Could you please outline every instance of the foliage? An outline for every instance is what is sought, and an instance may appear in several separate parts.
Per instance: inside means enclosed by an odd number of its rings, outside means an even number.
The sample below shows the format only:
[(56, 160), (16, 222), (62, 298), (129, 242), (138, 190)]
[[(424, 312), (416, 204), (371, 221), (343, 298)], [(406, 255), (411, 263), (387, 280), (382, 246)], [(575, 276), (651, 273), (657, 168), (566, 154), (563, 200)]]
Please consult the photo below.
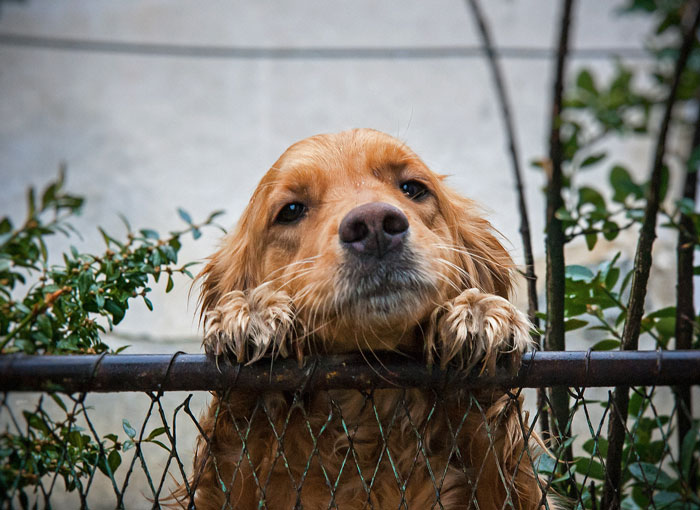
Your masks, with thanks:
[(33, 188), (29, 190), (27, 219), (16, 229), (8, 216), (0, 220), (0, 343), (2, 353), (21, 352), (29, 354), (100, 353), (110, 349), (102, 341), (100, 334), (111, 329), (123, 319), (132, 299), (140, 297), (151, 311), (154, 307), (146, 295), (151, 291), (150, 282), (165, 280), (165, 291), (170, 292), (174, 285), (173, 275), (182, 274), (192, 278), (189, 268), (193, 263), (178, 265), (177, 259), (183, 236), (189, 233), (198, 239), (202, 226), (209, 225), (219, 213), (214, 213), (201, 224), (194, 224), (186, 212), (180, 208), (179, 214), (188, 225), (186, 229), (173, 232), (163, 238), (153, 229), (144, 229), (134, 232), (125, 219), (126, 239), (121, 241), (99, 228), (107, 249), (101, 254), (80, 253), (73, 245), (63, 256), (63, 265), (51, 264), (45, 238), (58, 233), (69, 235), (73, 230), (68, 220), (80, 210), (84, 200), (63, 191), (64, 178), (62, 172), (59, 179), (47, 186), (38, 202)]
[[(591, 69), (580, 68), (565, 97), (564, 109), (560, 117), (564, 158), (563, 195), (565, 204), (556, 214), (562, 223), (567, 243), (582, 236), (589, 250), (616, 239), (621, 232), (638, 228), (642, 221), (649, 183), (634, 180), (627, 163), (611, 160), (604, 147), (606, 142), (644, 135), (654, 136), (656, 114), (666, 99), (681, 32), (681, 14), (688, 4), (680, 1), (630, 0), (622, 11), (623, 15), (631, 12), (653, 14), (654, 31), (647, 43), (653, 65), (651, 71), (630, 66), (618, 59), (612, 76), (606, 80), (599, 79)], [(631, 509), (646, 508), (700, 508), (700, 499), (697, 494), (699, 441), (699, 423), (695, 423), (683, 439), (681, 452), (675, 458), (670, 452), (669, 442), (677, 416), (660, 415), (655, 408), (656, 395), (653, 389), (637, 388), (630, 399), (626, 436), (622, 460), (622, 507)], [(570, 264), (566, 269), (565, 302), (565, 324), (567, 332), (583, 328), (596, 340), (590, 347), (594, 350), (611, 350), (620, 348), (627, 311), (629, 285), (634, 271), (632, 254), (617, 252), (613, 258), (593, 268)], [(549, 466), (550, 471), (560, 476), (554, 485), (577, 502), (577, 508), (601, 508), (600, 494), (607, 475), (604, 461), (608, 446), (606, 439), (591, 428), (593, 438), (583, 442), (581, 455), (573, 459), (573, 465)], [(699, 170), (700, 149), (691, 147), (686, 156), (670, 153), (666, 155), (661, 190), (663, 228), (681, 230), (680, 214), (687, 214), (696, 228), (690, 240), (696, 248), (699, 244), (700, 220), (693, 200), (664, 201), (670, 186), (669, 166), (675, 165), (681, 175)], [(698, 120), (687, 118), (687, 112), (696, 111), (700, 86), (700, 48), (696, 37), (693, 52), (682, 77), (672, 129), (688, 129)], [(650, 337), (659, 349), (672, 348), (675, 334), (676, 306), (646, 311), (642, 321), (642, 334)], [(607, 167), (607, 186), (579, 185), (586, 171)], [(695, 319), (694, 349), (700, 347), (697, 333), (700, 325)], [(546, 168), (546, 160), (534, 162), (535, 167)], [(610, 403), (599, 402), (607, 411)]]
[[(8, 216), (0, 220), (0, 351), (4, 353), (49, 354), (96, 353), (111, 352), (100, 336), (122, 321), (133, 299), (141, 299), (151, 311), (154, 307), (147, 296), (153, 283), (164, 282), (166, 292), (173, 290), (177, 274), (192, 278), (189, 268), (195, 263), (178, 264), (178, 255), (185, 235), (190, 234), (196, 239), (200, 237), (202, 227), (211, 225), (220, 212), (212, 213), (203, 223), (195, 224), (188, 213), (179, 208), (178, 214), (188, 227), (162, 237), (152, 229), (133, 230), (125, 219), (126, 239), (121, 240), (99, 228), (106, 250), (99, 254), (82, 253), (74, 246), (62, 256), (63, 264), (52, 264), (46, 238), (58, 234), (69, 236), (76, 233), (69, 221), (80, 212), (84, 199), (64, 191), (64, 174), (62, 170), (58, 179), (46, 186), (38, 200), (34, 189), (29, 190), (27, 198), (27, 217), (22, 225), (15, 227)], [(64, 397), (51, 393), (50, 397), (61, 411), (48, 414), (41, 398), (35, 410), (21, 413), (26, 425), (22, 428), (5, 400), (2, 405), (12, 417), (17, 432), (0, 432), (0, 495), (16, 494), (22, 508), (29, 508), (30, 500), (25, 489), (39, 485), (44, 476), (61, 477), (67, 492), (77, 490), (81, 495), (98, 470), (114, 483), (114, 474), (121, 464), (121, 454), (138, 444), (148, 442), (168, 448), (156, 438), (166, 431), (160, 427), (139, 441), (132, 426), (125, 419), (122, 427), (128, 438), (121, 442), (114, 432), (100, 438), (92, 427), (83, 400), (85, 395)], [(87, 429), (78, 425), (78, 418), (85, 422)]]

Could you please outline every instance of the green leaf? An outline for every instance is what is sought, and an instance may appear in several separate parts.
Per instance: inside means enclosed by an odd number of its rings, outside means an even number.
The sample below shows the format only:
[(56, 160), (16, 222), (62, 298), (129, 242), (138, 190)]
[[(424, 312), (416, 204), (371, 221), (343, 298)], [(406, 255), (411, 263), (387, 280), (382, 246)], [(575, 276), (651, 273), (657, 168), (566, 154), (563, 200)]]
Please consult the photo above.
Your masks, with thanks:
[(577, 86), (581, 89), (592, 94), (596, 95), (598, 94), (592, 74), (586, 69), (583, 69), (579, 74), (576, 81)]
[(580, 165), (581, 168), (583, 168), (594, 165), (606, 158), (607, 154), (608, 153), (603, 152), (595, 154), (586, 157)]
[(668, 340), (675, 335), (675, 327), (676, 321), (675, 317), (667, 317), (658, 320), (655, 325), (655, 328), (659, 334), (661, 340), (665, 340), (664, 345), (661, 347), (666, 347)]
[(605, 475), (604, 467), (599, 462), (592, 459), (585, 458), (581, 458), (575, 462), (577, 472), (594, 479), (599, 480), (603, 480)]
[(108, 462), (111, 472), (114, 474), (121, 463), (121, 457), (118, 451), (115, 449), (110, 452), (108, 456)]
[(595, 276), (591, 270), (584, 266), (576, 265), (568, 265), (565, 269), (565, 277), (573, 281), (579, 281), (590, 282)]
[(606, 289), (613, 289), (620, 276), (620, 269), (616, 267), (612, 267), (607, 273), (605, 277), (605, 281), (604, 281)]
[(82, 271), (78, 279), (78, 287), (79, 291), (83, 297), (83, 299), (88, 292), (91, 285), (93, 281), (93, 275), (88, 271)]
[(654, 319), (659, 318), (675, 318), (676, 314), (676, 306), (670, 306), (658, 310), (648, 314), (646, 317)]
[(165, 433), (167, 429), (164, 427), (159, 427), (151, 431), (151, 432), (145, 440), (146, 441), (150, 441), (159, 436)]
[(624, 203), (625, 199), (630, 195), (634, 195), (636, 198), (640, 198), (643, 194), (641, 187), (634, 183), (628, 170), (619, 165), (614, 165), (610, 172), (609, 179), (614, 191), (614, 194), (612, 200), (619, 203)]
[(639, 462), (628, 465), (628, 469), (634, 478), (644, 483), (648, 487), (653, 487), (666, 489), (673, 485), (674, 481), (667, 473), (652, 464), (644, 462)]
[(27, 193), (28, 216), (28, 218), (33, 218), (36, 213), (36, 206), (35, 191), (33, 187), (30, 187)]
[(172, 275), (168, 275), (168, 278), (166, 286), (166, 293), (170, 292), (173, 289), (174, 285)]
[(608, 440), (602, 437), (598, 437), (597, 440), (594, 437), (584, 442), (583, 446), (582, 446), (584, 450), (591, 455), (599, 455), (604, 457), (607, 456), (608, 444)]
[(207, 218), (205, 222), (207, 224), (211, 223), (215, 218), (224, 214), (226, 212), (223, 210), (217, 210), (213, 212), (212, 212)]
[(603, 224), (603, 234), (606, 240), (611, 241), (615, 239), (618, 235), (620, 231), (617, 223), (613, 221), (609, 220), (605, 220)]
[(123, 428), (126, 434), (132, 439), (136, 436), (136, 431), (130, 424), (129, 422), (125, 417), (122, 421)]
[(606, 339), (600, 341), (593, 345), (592, 350), (597, 351), (607, 351), (617, 349), (620, 347), (621, 343), (619, 340), (613, 339)]
[(575, 330), (587, 326), (588, 322), (580, 319), (572, 318), (565, 321), (565, 330), (566, 332)]
[(45, 436), (49, 436), (50, 431), (46, 423), (42, 419), (39, 415), (30, 412), (25, 410), (23, 411), (23, 415), (28, 424), (30, 428), (41, 431)]
[(579, 203), (582, 204), (591, 203), (596, 209), (605, 210), (606, 208), (605, 200), (602, 195), (596, 190), (590, 187), (583, 186), (579, 190)]
[(155, 240), (159, 239), (159, 235), (155, 230), (149, 229), (141, 229), (140, 232), (142, 236), (148, 239), (152, 239)]
[(181, 219), (189, 225), (192, 225), (192, 220), (190, 215), (182, 208), (178, 208), (177, 211)]
[(82, 449), (83, 445), (83, 437), (80, 432), (81, 431), (76, 430), (72, 430), (68, 436), (68, 441), (73, 445), (80, 449)]
[[(659, 491), (653, 495), (654, 508), (661, 510), (684, 510), (687, 508), (692, 508), (694, 507), (684, 504), (682, 495), (677, 492), (663, 491)], [(699, 505), (695, 504), (694, 508), (697, 509)], [(674, 505), (674, 503), (679, 503), (678, 505)]]
[(556, 459), (546, 452), (545, 454), (539, 456), (535, 462), (536, 464), (536, 472), (541, 475), (549, 475), (554, 473), (557, 464)]
[(149, 442), (155, 444), (156, 444), (168, 452), (172, 451), (162, 442), (157, 440), (153, 440)]
[(630, 397), (628, 408), (628, 412), (629, 416), (634, 417), (638, 417), (642, 410), (645, 403), (645, 399), (641, 393), (634, 392)]
[(49, 393), (50, 396), (56, 403), (60, 407), (66, 412), (67, 412), (67, 408), (65, 404), (61, 398), (56, 394), (54, 393)]
[(699, 437), (700, 425), (697, 424), (689, 430), (683, 439), (680, 455), (681, 472), (684, 479), (689, 481), (691, 474), (691, 468)]
[(46, 337), (50, 339), (53, 335), (51, 320), (48, 318), (46, 314), (42, 314), (37, 316), (37, 326), (42, 334), (43, 333)]
[(585, 239), (588, 250), (593, 250), (597, 242), (597, 233), (590, 233), (585, 235)]
[(57, 183), (52, 183), (47, 187), (42, 195), (42, 210), (46, 209), (50, 204), (54, 202), (57, 189)]
[(125, 314), (125, 309), (119, 304), (115, 301), (111, 299), (107, 299), (105, 302), (105, 308), (112, 316), (113, 321), (115, 325), (119, 323), (124, 318)]

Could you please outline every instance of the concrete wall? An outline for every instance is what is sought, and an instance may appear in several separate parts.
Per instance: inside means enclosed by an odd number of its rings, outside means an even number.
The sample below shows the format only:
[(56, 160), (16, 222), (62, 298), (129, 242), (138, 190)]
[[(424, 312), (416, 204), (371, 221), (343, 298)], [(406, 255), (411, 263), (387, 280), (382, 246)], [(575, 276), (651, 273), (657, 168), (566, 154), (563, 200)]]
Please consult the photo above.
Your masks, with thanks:
[[(25, 190), (30, 183), (39, 186), (55, 176), (59, 163), (67, 163), (70, 189), (88, 198), (80, 224), (85, 239), (80, 248), (98, 250), (101, 246), (96, 224), (116, 233), (124, 232), (117, 214), (124, 213), (135, 227), (154, 227), (162, 232), (182, 226), (174, 210), (180, 205), (201, 219), (214, 209), (226, 209), (222, 224), (232, 226), (262, 174), (289, 144), (312, 134), (363, 126), (380, 129), (404, 139), (435, 171), (450, 174), (450, 184), (486, 205), (495, 226), (510, 240), (512, 254), (522, 262), (515, 197), (504, 137), (488, 69), (483, 58), (215, 58), (139, 54), (133, 50), (56, 49), (49, 39), (195, 46), (275, 48), (377, 48), (478, 46), (479, 39), (466, 4), (458, 0), (385, 2), (363, 1), (248, 2), (126, 1), (32, 1), (2, 4), (0, 33), (48, 38), (37, 46), (0, 43), (0, 132), (1, 212), (21, 219)], [(551, 62), (542, 51), (529, 58), (504, 58), (503, 63), (516, 119), (535, 239), (536, 256), (543, 257), (541, 175), (529, 168), (529, 161), (546, 153)], [(549, 1), (482, 1), (498, 46), (545, 50), (553, 46), (557, 11)], [(123, 335), (155, 337), (143, 347), (149, 351), (174, 348), (156, 342), (197, 338), (193, 303), (187, 304), (187, 285), (181, 283), (171, 295), (154, 295), (155, 314), (136, 303), (119, 330)], [(589, 0), (578, 5), (573, 41), (575, 50), (641, 48), (647, 25), (642, 17), (616, 15), (619, 3)], [(218, 233), (210, 230), (202, 241), (184, 246), (183, 259), (201, 259), (213, 250)], [(644, 144), (633, 142), (616, 149), (644, 173), (650, 157)], [(603, 59), (576, 59), (571, 66), (591, 65), (605, 73), (612, 67)]]

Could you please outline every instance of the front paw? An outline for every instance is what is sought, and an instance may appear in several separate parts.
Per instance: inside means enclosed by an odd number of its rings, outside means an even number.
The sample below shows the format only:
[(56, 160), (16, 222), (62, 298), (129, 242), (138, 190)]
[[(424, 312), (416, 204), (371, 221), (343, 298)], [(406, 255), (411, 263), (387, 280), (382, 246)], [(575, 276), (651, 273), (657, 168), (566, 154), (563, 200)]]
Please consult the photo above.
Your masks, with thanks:
[(205, 332), (203, 343), (206, 351), (217, 356), (226, 353), (232, 353), (240, 363), (251, 363), (258, 360), (266, 354), (288, 356), (288, 345), (294, 326), (294, 317), (291, 299), (285, 292), (271, 290), (264, 285), (247, 291), (232, 291), (224, 295), (212, 309), (204, 314)]
[(526, 316), (505, 299), (495, 295), (483, 293), (477, 289), (469, 289), (433, 312), (430, 319), (427, 337), (428, 361), (432, 363), (433, 355), (437, 354), (443, 367), (454, 358), (462, 368), (470, 372), (477, 364), (482, 363), (481, 372), (495, 373), (497, 361), (512, 371), (518, 368), (523, 353), (531, 347), (532, 341), (529, 334), (530, 324)]

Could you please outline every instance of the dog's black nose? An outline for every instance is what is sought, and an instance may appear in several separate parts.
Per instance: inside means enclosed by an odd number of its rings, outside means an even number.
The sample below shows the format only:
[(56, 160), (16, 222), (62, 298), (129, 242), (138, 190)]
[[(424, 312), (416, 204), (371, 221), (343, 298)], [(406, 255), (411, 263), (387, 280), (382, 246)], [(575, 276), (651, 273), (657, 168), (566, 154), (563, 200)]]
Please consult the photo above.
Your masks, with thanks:
[(381, 202), (374, 202), (361, 205), (351, 210), (343, 219), (339, 227), (339, 235), (341, 243), (348, 249), (357, 253), (381, 258), (388, 252), (400, 249), (409, 227), (408, 219), (399, 209), (389, 204)]

